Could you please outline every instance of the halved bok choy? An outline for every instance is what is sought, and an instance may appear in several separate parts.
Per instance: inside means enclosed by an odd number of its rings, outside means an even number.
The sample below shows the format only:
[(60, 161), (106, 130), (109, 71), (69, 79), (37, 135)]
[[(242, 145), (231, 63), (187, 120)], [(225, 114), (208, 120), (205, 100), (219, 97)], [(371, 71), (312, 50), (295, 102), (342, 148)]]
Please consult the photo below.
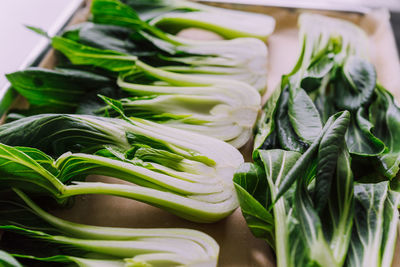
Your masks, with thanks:
[[(150, 120), (166, 124), (172, 127), (191, 131), (207, 135), (228, 142), (236, 147), (241, 147), (249, 140), (259, 111), (261, 99), (259, 93), (252, 87), (239, 81), (220, 79), (214, 79), (170, 72), (150, 66), (134, 57), (117, 53), (110, 50), (104, 50), (82, 45), (74, 41), (60, 37), (53, 37), (53, 45), (61, 51), (75, 64), (87, 64), (102, 67), (115, 71), (125, 71), (119, 75), (116, 83), (120, 88), (133, 97), (120, 99), (126, 115)], [(7, 76), (15, 88), (31, 102), (47, 105), (58, 103), (57, 109), (64, 104), (66, 110), (70, 110), (70, 106), (85, 100), (79, 99), (82, 95), (82, 91), (76, 92), (75, 103), (62, 101), (61, 96), (70, 95), (69, 90), (76, 91), (73, 80), (80, 81), (83, 71), (66, 73), (55, 71), (40, 71), (36, 69), (12, 73)], [(114, 114), (109, 107), (98, 110), (96, 114)], [(98, 88), (109, 86), (110, 80), (105, 79), (104, 86)], [(89, 76), (85, 71), (84, 75), (92, 79), (97, 76)], [(92, 110), (96, 110), (99, 105), (94, 105)], [(36, 86), (40, 81), (44, 86)], [(51, 85), (48, 81), (54, 81)], [(77, 78), (73, 77), (76, 72)], [(33, 86), (36, 90), (31, 90)]]
[[(91, 46), (102, 49), (114, 50), (123, 53), (138, 56), (143, 62), (175, 72), (190, 74), (201, 77), (211, 77), (232, 79), (242, 81), (251, 85), (261, 92), (265, 92), (266, 86), (267, 60), (267, 47), (263, 42), (254, 38), (238, 38), (231, 40), (216, 40), (212, 41), (194, 40), (170, 35), (140, 19), (137, 13), (130, 7), (118, 1), (93, 1), (92, 12), (94, 23), (84, 23), (75, 26), (63, 34), (63, 37)], [(246, 23), (241, 19), (241, 23)]]
[[(58, 218), (45, 211), (20, 190), (14, 189), (19, 196), (19, 200), (0, 199), (0, 229), (5, 231), (0, 241), (1, 247), (23, 263), (30, 264), (39, 261), (42, 266), (52, 266), (57, 263), (72, 264), (72, 266), (91, 267), (103, 266), (112, 267), (147, 266), (217, 266), (219, 246), (211, 237), (199, 231), (179, 228), (173, 229), (140, 229), (92, 226), (75, 223)], [(15, 264), (8, 255), (6, 263)], [(17, 265), (4, 265), (8, 266), (19, 266)]]
[[(84, 115), (43, 114), (29, 117), (5, 124), (0, 127), (1, 154), (0, 179), (1, 186), (15, 186), (23, 189), (50, 195), (60, 200), (76, 195), (87, 194), (109, 194), (138, 200), (164, 209), (189, 220), (200, 222), (213, 222), (228, 216), (238, 205), (232, 182), (233, 172), (244, 161), (240, 152), (230, 145), (216, 139), (162, 125), (142, 119), (133, 119), (125, 117), (125, 120)], [(130, 184), (84, 182), (85, 178), (92, 174), (104, 175), (117, 178), (132, 183)], [(53, 157), (59, 157), (56, 161), (42, 152), (47, 153)]]
[[(251, 37), (258, 38), (265, 41), (273, 31), (275, 26), (275, 22), (273, 18), (265, 14), (252, 13), (206, 5), (190, 1), (180, 0), (152, 0), (148, 1), (126, 0), (120, 1), (131, 7), (137, 12), (141, 19), (148, 21), (151, 25), (155, 25), (167, 32), (175, 34), (182, 29), (193, 27), (200, 28), (215, 32), (228, 39), (242, 37)], [(102, 0), (96, 2), (96, 8), (101, 8), (104, 2), (109, 2)]]

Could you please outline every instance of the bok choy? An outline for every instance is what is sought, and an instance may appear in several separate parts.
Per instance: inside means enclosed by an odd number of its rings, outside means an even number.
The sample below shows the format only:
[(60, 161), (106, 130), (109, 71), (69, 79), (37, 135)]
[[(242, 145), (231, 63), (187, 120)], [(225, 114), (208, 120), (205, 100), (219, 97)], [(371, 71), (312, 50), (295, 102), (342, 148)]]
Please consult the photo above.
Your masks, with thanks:
[[(199, 222), (213, 222), (228, 216), (238, 205), (232, 182), (233, 172), (243, 161), (242, 155), (230, 145), (216, 139), (172, 128), (145, 120), (124, 118), (125, 120), (84, 115), (70, 115), (45, 114), (28, 117), (0, 126), (1, 153), (0, 158), (3, 163), (0, 167), (1, 176), (0, 183), (6, 187), (13, 186), (34, 192), (51, 195), (60, 200), (76, 195), (85, 194), (109, 194), (138, 200), (157, 206), (186, 219)], [(130, 184), (112, 184), (89, 182), (83, 180), (90, 174), (106, 175), (132, 183)], [(59, 158), (55, 160), (42, 152)]]
[[(56, 217), (43, 210), (21, 191), (15, 190), (24, 203), (7, 200), (0, 200), (0, 229), (5, 231), (0, 243), (1, 247), (23, 262), (41, 261), (42, 266), (51, 266), (56, 263), (68, 263), (74, 266), (108, 266), (112, 267), (145, 266), (216, 266), (218, 258), (219, 246), (212, 238), (202, 232), (186, 229), (133, 229), (91, 226), (74, 223)], [(4, 258), (6, 263), (15, 264), (9, 256)]]
[(310, 14), (301, 14), (299, 20), (302, 49), (297, 63), (291, 73), (283, 76), (280, 86), (267, 102), (258, 125), (253, 154), (254, 163), (244, 163), (233, 177), (243, 215), (254, 235), (267, 241), (276, 252), (278, 266), (369, 266), (374, 267), (391, 266), (398, 232), (400, 195), (396, 186), (398, 167), (396, 134), (400, 111), (389, 92), (377, 83), (375, 69), (367, 59), (366, 35), (357, 26), (341, 20)]
[(390, 189), (388, 181), (375, 184), (355, 182), (351, 168), (351, 158), (345, 142), (345, 136), (350, 120), (350, 113), (346, 111), (332, 116), (325, 125), (321, 133), (314, 141), (305, 153), (277, 149), (265, 150), (259, 149), (254, 152), (255, 163), (246, 163), (239, 168), (235, 175), (234, 180), (242, 212), (253, 234), (267, 241), (276, 251), (278, 266), (305, 266), (311, 264), (315, 266), (391, 266), (399, 219), (398, 207), (400, 202), (400, 194)]
[[(195, 77), (188, 75), (173, 73), (152, 67), (138, 60), (134, 61), (120, 61), (108, 56), (107, 51), (78, 44), (70, 40), (56, 37), (56, 47), (68, 56), (74, 64), (92, 64), (106, 67), (112, 70), (122, 69), (120, 64), (128, 64), (127, 73), (120, 74), (116, 84), (124, 91), (133, 97), (125, 98), (120, 101), (127, 116), (147, 119), (163, 123), (173, 127), (192, 131), (214, 137), (229, 143), (236, 147), (241, 147), (249, 140), (258, 114), (261, 98), (257, 91), (249, 85), (236, 81)], [(57, 112), (65, 102), (65, 110), (69, 110), (70, 106), (78, 106), (80, 98), (84, 92), (75, 89), (83, 75), (78, 71), (76, 78), (72, 72), (40, 71), (36, 69), (12, 73), (7, 76), (15, 88), (32, 103), (56, 107)], [(113, 94), (105, 89), (114, 88), (111, 81), (104, 78), (104, 83), (97, 92), (105, 91), (106, 95), (121, 95), (118, 87)], [(98, 110), (97, 114), (113, 114), (109, 107)], [(92, 104), (92, 97), (88, 106), (93, 105), (92, 111), (98, 109), (101, 104)], [(94, 80), (97, 74), (93, 74), (94, 77), (84, 74)], [(45, 85), (36, 87), (37, 82)], [(67, 100), (78, 99), (75, 103)], [(99, 61), (101, 56), (105, 59)], [(31, 90), (33, 86), (36, 90)]]
[(357, 179), (367, 181), (378, 181), (395, 178), (399, 168), (399, 154), (396, 148), (397, 142), (389, 137), (397, 135), (398, 125), (400, 121), (400, 109), (394, 102), (392, 95), (378, 83), (374, 66), (367, 59), (367, 45), (368, 41), (363, 31), (351, 23), (332, 18), (323, 17), (318, 15), (302, 14), (299, 19), (302, 47), (299, 59), (294, 69), (287, 75), (283, 76), (281, 86), (268, 101), (258, 125), (258, 132), (256, 137), (255, 148), (280, 148), (304, 153), (321, 130), (328, 117), (337, 112), (345, 110), (350, 111), (351, 117), (350, 124), (346, 136), (346, 142), (353, 159), (352, 168)]
[[(90, 23), (86, 22), (75, 26), (63, 34), (62, 37), (80, 44), (104, 50), (109, 50), (123, 54), (128, 57), (126, 60), (131, 56), (136, 56), (142, 61), (162, 69), (177, 73), (188, 74), (202, 78), (231, 79), (241, 81), (253, 86), (260, 92), (264, 92), (266, 88), (267, 58), (267, 49), (265, 44), (259, 40), (251, 38), (241, 38), (230, 40), (207, 41), (191, 40), (174, 37), (180, 44), (172, 44), (167, 41), (151, 35), (145, 32), (113, 25), (105, 25)], [(53, 40), (53, 46), (65, 53), (63, 50), (58, 48), (60, 40)], [(80, 53), (78, 46), (77, 49), (76, 53)], [(111, 70), (118, 71), (118, 69), (112, 69)]]
[[(261, 41), (253, 38), (238, 38), (231, 40), (207, 41), (191, 40), (170, 35), (141, 19), (134, 9), (117, 0), (94, 0), (91, 10), (95, 24), (86, 24), (75, 26), (72, 31), (66, 32), (63, 36), (98, 48), (115, 50), (128, 54), (139, 56), (141, 60), (150, 60), (154, 63), (161, 64), (163, 68), (173, 71), (204, 77), (219, 77), (240, 80), (253, 86), (258, 90), (262, 92), (266, 89), (267, 51), (265, 44)], [(268, 21), (266, 27), (251, 27), (251, 28), (267, 29), (272, 32), (274, 20), (267, 16)], [(250, 20), (236, 19), (236, 24), (247, 25)], [(221, 12), (212, 15), (220, 19), (227, 13)], [(265, 15), (249, 14), (255, 18)]]
[[(242, 37), (253, 37), (265, 40), (274, 31), (275, 22), (273, 18), (267, 15), (233, 10), (214, 7), (183, 0), (156, 0), (146, 1), (124, 0), (122, 1), (137, 11), (140, 18), (147, 21), (151, 24), (160, 28), (167, 32), (175, 34), (180, 30), (191, 27), (201, 28), (215, 32), (228, 39)], [(99, 9), (103, 6), (102, 1), (96, 1)]]

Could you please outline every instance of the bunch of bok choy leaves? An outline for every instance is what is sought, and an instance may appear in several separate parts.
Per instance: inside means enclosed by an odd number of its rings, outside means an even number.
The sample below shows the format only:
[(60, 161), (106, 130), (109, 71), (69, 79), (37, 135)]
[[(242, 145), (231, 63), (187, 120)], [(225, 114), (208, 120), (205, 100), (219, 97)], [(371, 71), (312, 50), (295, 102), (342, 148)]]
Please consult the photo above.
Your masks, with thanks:
[(36, 266), (37, 261), (42, 266), (54, 266), (54, 264), (70, 264), (67, 266), (83, 266), (88, 267), (107, 266), (111, 267), (146, 266), (216, 266), (218, 260), (219, 246), (210, 236), (198, 231), (186, 229), (136, 229), (92, 226), (74, 223), (55, 217), (42, 209), (20, 190), (14, 189), (18, 196), (18, 200), (7, 198), (0, 199), (0, 229), (5, 231), (0, 242), (0, 247), (8, 253), (0, 251), (0, 263), (4, 263), (4, 266), (20, 266), (15, 259), (29, 266)]
[(391, 266), (398, 232), (400, 195), (396, 187), (399, 164), (396, 138), (400, 119), (400, 109), (394, 102), (392, 95), (376, 82), (376, 71), (367, 56), (367, 40), (363, 31), (349, 22), (318, 15), (304, 14), (299, 16), (300, 36), (302, 47), (298, 62), (291, 73), (283, 76), (280, 86), (273, 94), (265, 105), (263, 115), (259, 121), (253, 154), (254, 163), (244, 163), (235, 174), (234, 181), (243, 215), (254, 235), (267, 241), (276, 253), (278, 266)]

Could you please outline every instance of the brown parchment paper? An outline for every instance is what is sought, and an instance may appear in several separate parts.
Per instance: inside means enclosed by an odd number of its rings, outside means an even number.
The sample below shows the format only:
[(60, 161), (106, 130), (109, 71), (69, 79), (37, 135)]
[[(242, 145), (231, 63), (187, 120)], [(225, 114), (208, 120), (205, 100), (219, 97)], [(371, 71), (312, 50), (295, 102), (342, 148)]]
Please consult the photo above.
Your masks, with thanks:
[[(157, 208), (135, 201), (111, 196), (90, 195), (86, 196), (78, 196), (72, 209), (54, 210), (55, 214), (71, 221), (94, 225), (143, 228), (183, 227), (200, 230), (214, 237), (220, 246), (220, 255), (219, 266), (276, 266), (273, 252), (264, 241), (254, 238), (248, 229), (239, 209), (227, 218), (217, 223), (209, 224), (198, 224), (186, 221)], [(400, 95), (399, 89), (400, 81), (400, 65), (392, 31), (389, 21), (389, 13), (385, 10), (378, 10), (366, 15), (361, 15), (326, 12), (318, 12), (320, 13), (349, 20), (361, 26), (369, 35), (370, 56), (377, 69), (379, 81), (399, 99)], [(300, 11), (280, 8), (240, 7), (251, 11), (266, 13), (276, 18), (276, 30), (268, 41), (269, 51), (268, 74), (268, 91), (263, 98), (264, 102), (279, 82), (281, 75), (289, 72), (294, 65), (298, 55), (299, 45), (297, 33), (297, 17)], [(55, 60), (54, 53), (50, 52), (41, 65), (50, 68), (54, 66)], [(124, 183), (107, 177), (88, 177), (92, 181), (115, 182)], [(87, 9), (83, 9), (73, 21), (78, 22), (86, 18)], [(400, 259), (398, 255), (400, 250), (398, 241), (393, 266), (400, 266)], [(241, 150), (247, 158), (251, 149), (251, 144)], [(196, 37), (197, 33), (193, 31), (192, 36)]]

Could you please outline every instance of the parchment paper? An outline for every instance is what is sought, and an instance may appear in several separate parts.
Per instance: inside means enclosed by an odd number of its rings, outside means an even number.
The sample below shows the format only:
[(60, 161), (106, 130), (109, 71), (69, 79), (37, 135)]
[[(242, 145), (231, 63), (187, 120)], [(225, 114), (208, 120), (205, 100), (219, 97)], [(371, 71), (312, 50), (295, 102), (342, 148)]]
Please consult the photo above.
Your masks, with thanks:
[[(94, 225), (144, 228), (155, 227), (183, 227), (201, 230), (215, 238), (220, 246), (220, 257), (219, 266), (275, 266), (274, 254), (264, 241), (254, 238), (248, 229), (239, 209), (226, 219), (214, 224), (197, 224), (186, 221), (157, 208), (136, 201), (110, 196), (91, 195), (77, 197), (75, 205), (72, 209), (54, 211), (55, 215), (77, 222)], [(379, 81), (399, 99), (400, 95), (399, 89), (400, 81), (400, 65), (392, 31), (389, 22), (389, 13), (384, 10), (379, 10), (365, 16), (325, 12), (323, 14), (342, 18), (353, 21), (362, 27), (368, 34), (370, 41), (370, 50), (371, 58), (377, 69)], [(263, 98), (264, 102), (279, 82), (281, 75), (289, 72), (297, 59), (299, 47), (297, 32), (297, 17), (300, 11), (277, 8), (270, 8), (250, 7), (249, 10), (266, 13), (275, 17), (277, 24), (274, 34), (269, 38), (268, 91)], [(50, 68), (55, 64), (55, 55), (51, 52), (41, 64)], [(116, 182), (115, 179), (104, 177), (89, 177), (88, 180), (95, 181)], [(247, 159), (251, 148), (251, 143), (242, 150)], [(75, 22), (85, 19), (86, 9), (76, 18)], [(400, 266), (400, 258), (395, 256), (394, 266)], [(398, 247), (395, 254), (399, 254), (399, 245)], [(197, 37), (197, 33), (192, 33), (193, 37)]]

